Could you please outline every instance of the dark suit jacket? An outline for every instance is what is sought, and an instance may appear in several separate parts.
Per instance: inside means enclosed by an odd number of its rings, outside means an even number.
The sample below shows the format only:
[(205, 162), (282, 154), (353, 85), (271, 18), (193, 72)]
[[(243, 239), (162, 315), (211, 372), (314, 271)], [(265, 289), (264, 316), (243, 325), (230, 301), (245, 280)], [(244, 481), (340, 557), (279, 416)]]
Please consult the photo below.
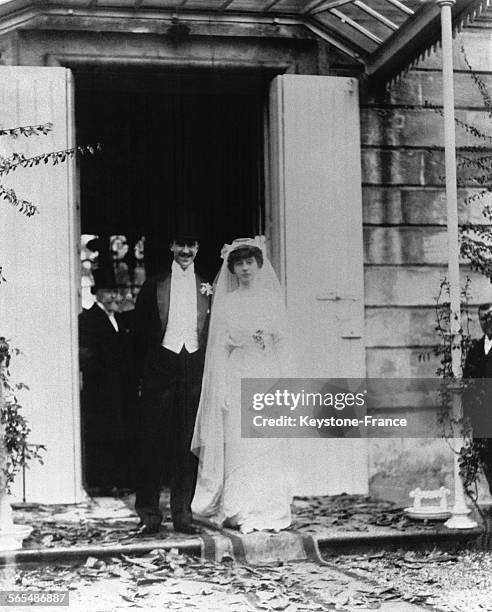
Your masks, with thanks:
[(132, 394), (132, 383), (133, 369), (131, 355), (131, 345), (127, 317), (116, 314), (119, 331), (115, 330), (107, 316), (95, 303), (89, 310), (84, 310), (79, 316), (79, 352), (80, 368), (83, 374), (83, 384), (82, 395), (84, 412), (88, 423), (98, 423), (103, 431), (105, 427), (116, 435), (120, 435), (128, 409), (127, 405)]
[[(141, 379), (146, 363), (159, 348), (166, 330), (169, 312), (171, 283), (171, 272), (147, 280), (142, 287), (137, 299), (134, 317), (134, 334), (137, 374)], [(210, 307), (210, 297), (201, 293), (201, 284), (207, 282), (195, 272), (197, 304), (197, 325), (198, 343), (200, 348), (205, 348), (207, 339)]]
[(469, 351), (466, 360), (463, 374), (464, 378), (492, 378), (492, 348), (487, 355), (484, 354), (484, 347), (485, 335), (482, 338), (474, 342)]
[(115, 316), (119, 329), (118, 333), (114, 328), (105, 312), (95, 303), (90, 309), (84, 310), (79, 316), (79, 330), (80, 364), (83, 372), (87, 371), (96, 374), (106, 374), (127, 369), (128, 349), (128, 327), (125, 317)]
[(463, 374), (464, 379), (480, 379), (469, 381), (463, 395), (463, 407), (464, 415), (470, 418), (473, 427), (474, 437), (482, 436), (487, 437), (492, 433), (492, 348), (486, 356), (484, 350), (485, 336), (474, 342), (469, 351), (466, 359)]

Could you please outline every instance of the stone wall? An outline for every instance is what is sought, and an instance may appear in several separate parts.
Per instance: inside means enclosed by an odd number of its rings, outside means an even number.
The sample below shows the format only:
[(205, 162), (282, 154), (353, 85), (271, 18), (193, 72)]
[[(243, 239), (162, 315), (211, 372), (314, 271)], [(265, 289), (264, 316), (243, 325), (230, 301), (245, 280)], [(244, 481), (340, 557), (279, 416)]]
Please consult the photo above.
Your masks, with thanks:
[[(433, 377), (439, 362), (431, 351), (436, 342), (434, 306), (441, 280), (446, 274), (447, 253), (444, 181), (443, 118), (433, 110), (425, 107), (426, 102), (442, 107), (441, 52), (432, 52), (413, 69), (382, 92), (363, 88), (361, 96), (361, 117), (364, 224), (365, 240), (366, 358), (368, 377)], [(408, 492), (414, 486), (436, 487), (442, 484), (452, 485), (450, 450), (442, 440), (397, 440), (393, 441), (374, 441), (371, 445), (371, 484), (373, 493), (408, 502)], [(455, 100), (457, 118), (492, 134), (491, 123), (478, 89), (474, 84), (460, 48), (462, 43), (471, 65), (492, 92), (492, 11), (487, 15), (464, 29), (454, 40)], [(462, 200), (478, 190), (468, 172), (459, 169), (460, 222), (482, 219), (481, 206), (492, 203), (492, 193), (478, 203), (466, 206)], [(492, 289), (488, 281), (476, 273), (471, 273), (463, 261), (462, 276), (471, 275), (472, 304), (492, 299)], [(492, 146), (492, 141), (479, 140), (457, 126), (457, 148), (478, 144)], [(471, 333), (478, 335), (479, 329), (475, 320)], [(432, 407), (421, 407), (424, 413)]]

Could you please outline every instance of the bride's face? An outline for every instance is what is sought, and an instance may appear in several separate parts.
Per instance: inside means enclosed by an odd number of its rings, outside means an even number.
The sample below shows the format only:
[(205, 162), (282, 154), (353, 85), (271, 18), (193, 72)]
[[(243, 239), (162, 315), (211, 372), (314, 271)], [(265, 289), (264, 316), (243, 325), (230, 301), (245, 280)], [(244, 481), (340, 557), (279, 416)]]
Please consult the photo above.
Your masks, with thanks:
[(234, 265), (234, 272), (240, 284), (244, 286), (249, 284), (253, 281), (256, 276), (259, 269), (258, 264), (255, 257), (253, 256), (236, 261)]

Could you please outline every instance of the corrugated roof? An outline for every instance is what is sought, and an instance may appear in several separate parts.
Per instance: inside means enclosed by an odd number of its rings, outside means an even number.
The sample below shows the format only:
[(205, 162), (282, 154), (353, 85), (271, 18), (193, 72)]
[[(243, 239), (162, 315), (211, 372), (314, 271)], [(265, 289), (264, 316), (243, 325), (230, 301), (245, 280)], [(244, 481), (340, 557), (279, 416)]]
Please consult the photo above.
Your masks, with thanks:
[[(435, 0), (31, 0), (11, 0), (4, 3), (0, 0), (0, 19), (12, 10), (34, 11), (37, 7), (44, 12), (65, 10), (77, 12), (100, 11), (132, 11), (135, 16), (159, 16), (181, 21), (205, 19), (224, 23), (237, 22), (303, 26), (316, 36), (335, 46), (345, 53), (363, 64), (366, 74), (377, 78), (390, 79), (405, 69), (440, 38), (440, 9)], [(487, 8), (492, 0), (457, 0), (452, 9), (454, 26), (457, 30), (466, 21)]]

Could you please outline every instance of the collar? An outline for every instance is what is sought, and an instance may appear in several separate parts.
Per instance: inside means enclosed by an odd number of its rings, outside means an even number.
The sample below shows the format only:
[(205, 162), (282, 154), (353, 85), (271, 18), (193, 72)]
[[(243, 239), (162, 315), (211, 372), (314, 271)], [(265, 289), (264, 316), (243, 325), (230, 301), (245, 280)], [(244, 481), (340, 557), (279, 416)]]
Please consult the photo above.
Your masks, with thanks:
[(484, 350), (485, 354), (488, 354), (492, 347), (492, 338), (489, 338), (485, 333), (484, 340)]
[(95, 302), (100, 309), (109, 317), (113, 317), (116, 315), (112, 312), (108, 312), (106, 308), (105, 308), (103, 304), (96, 300), (96, 302)]
[(184, 271), (181, 267), (177, 262), (173, 260), (171, 268), (171, 272), (172, 276), (178, 276), (185, 277), (194, 276), (195, 272), (194, 267), (194, 261)]

